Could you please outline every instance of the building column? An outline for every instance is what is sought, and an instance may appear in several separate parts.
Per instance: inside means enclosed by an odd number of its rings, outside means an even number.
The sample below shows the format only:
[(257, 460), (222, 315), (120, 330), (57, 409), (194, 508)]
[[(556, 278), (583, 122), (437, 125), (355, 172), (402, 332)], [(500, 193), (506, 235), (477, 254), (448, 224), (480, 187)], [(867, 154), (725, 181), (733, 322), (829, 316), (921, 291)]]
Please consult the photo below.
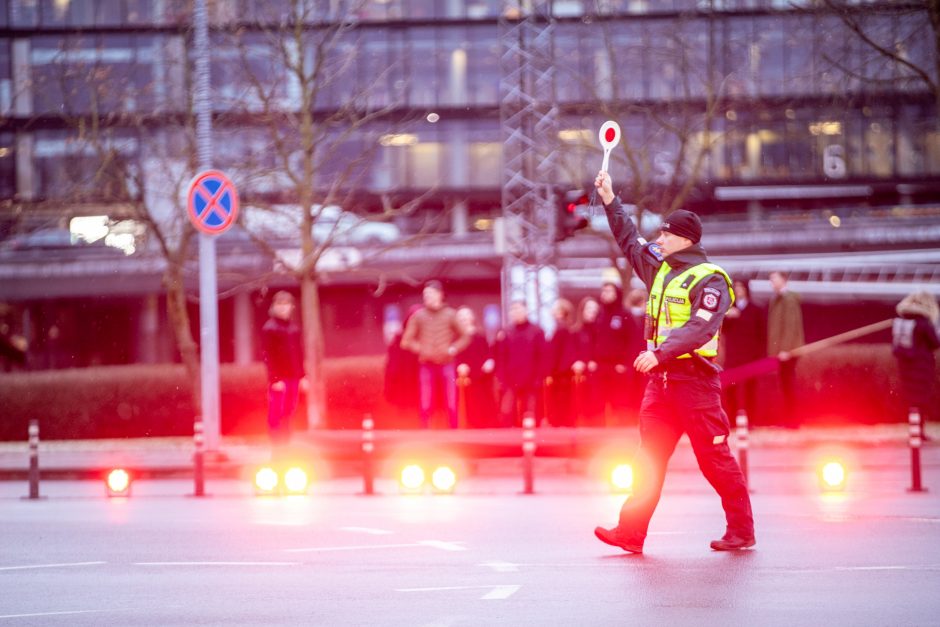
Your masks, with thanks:
[(466, 236), (469, 230), (469, 215), (467, 202), (464, 200), (457, 200), (452, 202), (450, 209), (451, 223), (451, 231), (455, 237), (462, 237)]
[(155, 294), (147, 294), (140, 305), (137, 356), (138, 363), (149, 364), (158, 363), (159, 305), (159, 297)]
[(234, 362), (238, 365), (246, 365), (254, 362), (254, 345), (253, 340), (254, 312), (251, 300), (251, 293), (241, 292), (234, 296)]

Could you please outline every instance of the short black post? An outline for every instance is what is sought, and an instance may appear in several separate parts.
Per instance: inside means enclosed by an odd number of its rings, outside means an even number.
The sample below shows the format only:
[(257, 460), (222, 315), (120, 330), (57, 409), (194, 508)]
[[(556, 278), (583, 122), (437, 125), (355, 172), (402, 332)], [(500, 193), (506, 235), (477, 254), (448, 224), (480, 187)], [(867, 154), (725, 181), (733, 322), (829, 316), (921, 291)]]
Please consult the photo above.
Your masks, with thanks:
[(748, 419), (745, 409), (738, 410), (736, 418), (736, 434), (738, 457), (738, 462), (744, 477), (745, 485), (749, 485), (748, 460), (748, 449), (749, 445), (748, 434)]
[(373, 463), (374, 441), (374, 421), (371, 414), (366, 414), (362, 422), (362, 442), (363, 468), (363, 491), (365, 495), (374, 495), (374, 467)]
[(205, 470), (204, 466), (205, 460), (205, 446), (203, 422), (199, 416), (194, 423), (194, 445), (195, 449), (194, 456), (194, 497), (201, 497), (205, 496)]
[(920, 449), (922, 444), (921, 431), (921, 416), (918, 408), (912, 407), (909, 411), (909, 443), (911, 454), (911, 469), (912, 483), (909, 492), (926, 492), (927, 490), (922, 484)]
[(28, 475), (29, 485), (29, 499), (40, 499), (39, 447), (39, 421), (34, 419), (29, 421), (28, 432), (29, 454), (29, 471)]
[(536, 448), (535, 435), (534, 431), (535, 427), (535, 418), (528, 412), (523, 419), (523, 431), (522, 438), (524, 482), (524, 494), (534, 494), (534, 455)]

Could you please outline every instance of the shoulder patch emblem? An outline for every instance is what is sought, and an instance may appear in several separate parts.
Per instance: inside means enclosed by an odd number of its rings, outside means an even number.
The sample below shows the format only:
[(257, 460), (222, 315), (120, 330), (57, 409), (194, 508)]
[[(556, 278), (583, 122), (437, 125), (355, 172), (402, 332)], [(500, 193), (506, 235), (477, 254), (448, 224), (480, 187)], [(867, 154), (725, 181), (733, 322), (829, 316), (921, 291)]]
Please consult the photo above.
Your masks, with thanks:
[(718, 308), (720, 298), (717, 294), (709, 292), (705, 292), (702, 303), (703, 308), (707, 310), (712, 312), (716, 312)]
[(656, 260), (660, 261), (664, 260), (661, 247), (657, 244), (653, 243), (648, 245), (647, 249), (652, 255)]

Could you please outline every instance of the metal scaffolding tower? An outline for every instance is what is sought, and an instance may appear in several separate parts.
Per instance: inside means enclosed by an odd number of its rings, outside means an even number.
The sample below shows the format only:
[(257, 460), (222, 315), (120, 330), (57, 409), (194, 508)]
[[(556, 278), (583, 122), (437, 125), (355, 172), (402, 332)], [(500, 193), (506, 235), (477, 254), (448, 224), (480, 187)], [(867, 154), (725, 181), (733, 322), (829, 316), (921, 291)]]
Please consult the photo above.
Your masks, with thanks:
[(502, 196), (505, 248), (502, 275), (502, 295), (504, 316), (512, 300), (524, 300), (545, 330), (554, 328), (550, 310), (558, 295), (558, 272), (551, 264), (554, 254), (555, 222), (554, 215), (556, 168), (557, 113), (553, 59), (553, 33), (552, 0), (504, 0), (499, 22), (499, 30), (501, 46), (500, 119), (503, 145)]

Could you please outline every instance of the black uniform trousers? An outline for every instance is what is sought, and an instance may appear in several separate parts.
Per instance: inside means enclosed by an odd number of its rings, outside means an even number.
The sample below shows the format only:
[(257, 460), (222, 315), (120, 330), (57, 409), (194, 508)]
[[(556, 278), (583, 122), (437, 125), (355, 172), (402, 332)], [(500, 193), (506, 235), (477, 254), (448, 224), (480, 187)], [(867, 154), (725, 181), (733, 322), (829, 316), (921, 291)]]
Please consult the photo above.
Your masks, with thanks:
[(745, 479), (727, 443), (730, 428), (727, 416), (721, 408), (719, 376), (704, 375), (691, 378), (672, 377), (667, 375), (653, 374), (645, 392), (639, 415), (639, 425), (641, 440), (639, 466), (635, 475), (634, 492), (622, 506), (618, 528), (623, 532), (646, 537), (650, 520), (660, 498), (668, 462), (682, 433), (688, 433), (700, 470), (720, 497), (727, 521), (727, 532), (742, 537), (751, 537), (754, 533), (752, 510)]

